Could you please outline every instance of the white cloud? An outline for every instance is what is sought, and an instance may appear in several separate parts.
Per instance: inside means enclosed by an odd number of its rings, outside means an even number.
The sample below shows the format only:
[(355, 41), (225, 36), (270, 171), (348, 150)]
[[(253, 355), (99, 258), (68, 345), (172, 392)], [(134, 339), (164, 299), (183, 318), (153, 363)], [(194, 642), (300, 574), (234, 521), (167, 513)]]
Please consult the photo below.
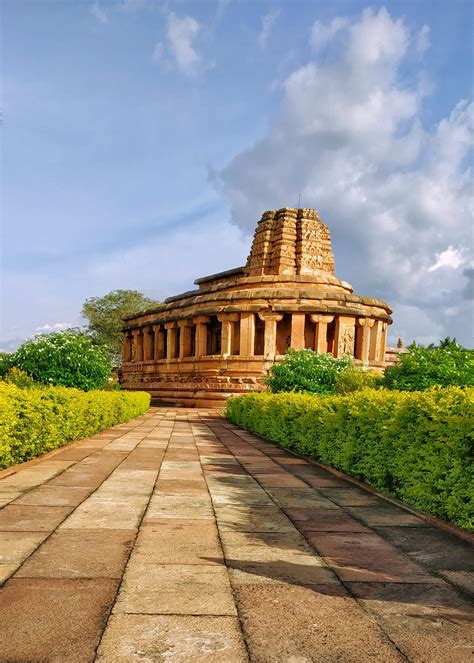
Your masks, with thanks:
[[(449, 115), (430, 128), (423, 127), (422, 112), (427, 85), (404, 84), (400, 72), (417, 38), (400, 19), (392, 18), (385, 9), (364, 11), (356, 20), (340, 18), (326, 26), (318, 24), (311, 37), (314, 46), (315, 33), (331, 52), (331, 58), (316, 57), (291, 73), (282, 84), (283, 96), (278, 114), (266, 136), (236, 156), (219, 174), (219, 186), (231, 202), (234, 223), (250, 229), (263, 210), (294, 204), (302, 193), (302, 205), (316, 207), (331, 228), (338, 275), (352, 282), (359, 293), (381, 297), (394, 306), (394, 335), (398, 335), (399, 311), (418, 310), (420, 337), (427, 338), (430, 320), (436, 337), (451, 335), (470, 343), (468, 311), (466, 307), (466, 278), (460, 260), (469, 265), (471, 177), (466, 165), (473, 140), (473, 105), (461, 100)], [(456, 321), (445, 312), (462, 301), (463, 307)], [(433, 268), (433, 255), (442, 260), (443, 269)]]
[(420, 31), (417, 36), (416, 41), (416, 48), (418, 55), (422, 56), (431, 45), (430, 38), (430, 29), (428, 25), (424, 25)]
[(436, 255), (436, 259), (435, 263), (428, 268), (429, 272), (435, 271), (441, 268), (446, 268), (457, 269), (463, 262), (462, 252), (458, 250), (451, 246), (449, 246), (446, 250)]
[(266, 48), (269, 39), (274, 26), (280, 15), (281, 11), (279, 9), (272, 11), (262, 17), (262, 23), (260, 32), (258, 37), (258, 41), (259, 45), (262, 50)]
[(164, 42), (160, 41), (155, 46), (152, 58), (155, 62), (159, 62), (167, 68), (175, 68), (182, 73), (191, 77), (196, 76), (212, 64), (206, 62), (203, 56), (198, 50), (196, 42), (203, 30), (202, 26), (195, 18), (188, 16), (180, 18), (173, 12), (168, 12), (167, 19), (166, 36)]
[(62, 323), (56, 322), (58, 323), (48, 324), (36, 328), (34, 333), (48, 333), (58, 331), (63, 331), (69, 329), (73, 326), (71, 323)]
[(335, 35), (339, 33), (349, 25), (349, 19), (344, 17), (335, 17), (327, 26), (317, 20), (313, 25), (311, 33), (310, 42), (313, 50), (318, 51), (326, 47), (328, 43), (332, 41)]
[(90, 12), (99, 23), (103, 24), (107, 24), (109, 21), (107, 11), (99, 4), (97, 0), (90, 6)]

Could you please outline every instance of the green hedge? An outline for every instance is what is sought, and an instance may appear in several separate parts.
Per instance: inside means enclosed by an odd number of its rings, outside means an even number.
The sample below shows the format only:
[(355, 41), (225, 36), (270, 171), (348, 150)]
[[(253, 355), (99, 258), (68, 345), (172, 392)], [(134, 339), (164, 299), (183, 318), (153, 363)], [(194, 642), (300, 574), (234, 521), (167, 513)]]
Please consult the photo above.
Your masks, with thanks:
[(63, 387), (36, 387), (23, 389), (13, 384), (0, 382), (0, 469), (30, 459), (73, 441), (92, 435), (104, 429), (123, 422), (140, 415), (148, 409), (151, 395), (143, 392), (134, 392), (84, 391)]
[(384, 492), (399, 498), (408, 504), (470, 530), (474, 530), (474, 472), (472, 459), (473, 403), (474, 389), (449, 387), (411, 393), (369, 389), (344, 396), (321, 397), (303, 394), (254, 394), (228, 399), (226, 415), (230, 421), (298, 453), (309, 456), (349, 474)]

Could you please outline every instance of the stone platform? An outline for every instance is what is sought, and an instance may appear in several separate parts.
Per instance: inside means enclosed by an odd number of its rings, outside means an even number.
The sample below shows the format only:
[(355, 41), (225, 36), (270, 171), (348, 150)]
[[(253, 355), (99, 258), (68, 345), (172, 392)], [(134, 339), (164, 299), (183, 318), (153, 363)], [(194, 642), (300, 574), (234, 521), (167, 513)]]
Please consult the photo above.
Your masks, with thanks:
[(254, 663), (402, 661), (438, 663), (471, 661), (474, 653), (471, 596), (474, 565), (472, 546), (434, 527), (409, 512), (224, 421), (215, 410), (154, 408), (143, 416), (0, 475), (0, 567), (4, 584), (0, 592), (0, 661), (85, 662), (167, 662)]

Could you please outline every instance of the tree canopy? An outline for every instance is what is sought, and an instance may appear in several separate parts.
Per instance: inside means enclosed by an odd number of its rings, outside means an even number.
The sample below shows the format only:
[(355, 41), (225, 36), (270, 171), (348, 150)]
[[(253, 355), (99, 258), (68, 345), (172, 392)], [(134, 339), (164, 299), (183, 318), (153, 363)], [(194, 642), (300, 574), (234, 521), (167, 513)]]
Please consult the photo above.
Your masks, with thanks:
[(86, 300), (82, 309), (82, 315), (88, 322), (87, 330), (97, 344), (106, 347), (109, 352), (114, 363), (119, 365), (122, 355), (122, 336), (121, 332), (124, 317), (144, 310), (161, 303), (149, 298), (135, 290), (127, 290), (117, 289), (101, 297), (91, 297)]

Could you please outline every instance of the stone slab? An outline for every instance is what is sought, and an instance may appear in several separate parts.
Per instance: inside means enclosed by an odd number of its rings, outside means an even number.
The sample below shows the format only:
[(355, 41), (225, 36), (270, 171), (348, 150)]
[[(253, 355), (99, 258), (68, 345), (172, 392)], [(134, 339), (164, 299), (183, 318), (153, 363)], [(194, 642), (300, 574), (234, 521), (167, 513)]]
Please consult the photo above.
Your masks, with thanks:
[(110, 619), (99, 648), (96, 663), (144, 663), (173, 661), (173, 663), (247, 663), (248, 659), (237, 617), (181, 616), (114, 614)]
[(74, 578), (121, 578), (131, 549), (135, 538), (135, 530), (90, 530), (84, 529), (78, 530), (60, 529), (49, 538), (27, 561), (15, 577)]
[(223, 556), (216, 525), (210, 520), (193, 520), (167, 519), (155, 520), (151, 526), (144, 523), (137, 538), (131, 562), (135, 561), (152, 564), (186, 564), (223, 565)]
[(343, 581), (415, 583), (429, 582), (434, 579), (421, 567), (413, 562), (403, 553), (380, 537), (373, 533), (345, 532), (330, 533), (324, 532), (315, 532), (311, 538), (311, 543), (330, 566)]
[(383, 633), (377, 626), (346, 593), (341, 586), (300, 586), (280, 584), (276, 585), (241, 585), (234, 588), (242, 625), (251, 660), (260, 663), (290, 662), (307, 663), (317, 662), (330, 663), (335, 661), (361, 663), (372, 661), (382, 661), (386, 663), (406, 661), (387, 640)]
[(127, 567), (113, 613), (171, 614), (216, 615), (236, 616), (236, 612), (228, 577), (226, 567), (195, 565), (159, 565), (147, 563), (135, 558)]
[(0, 531), (27, 531), (31, 532), (40, 531), (53, 531), (67, 516), (71, 511), (73, 507), (29, 506), (17, 506), (14, 504), (9, 504), (0, 511)]
[(106, 618), (114, 600), (117, 584), (117, 580), (43, 579), (10, 579), (0, 591), (0, 612), (2, 616), (0, 623), (0, 640), (2, 644), (2, 658), (6, 661), (12, 661), (60, 663), (88, 663), (92, 661), (104, 627)]

